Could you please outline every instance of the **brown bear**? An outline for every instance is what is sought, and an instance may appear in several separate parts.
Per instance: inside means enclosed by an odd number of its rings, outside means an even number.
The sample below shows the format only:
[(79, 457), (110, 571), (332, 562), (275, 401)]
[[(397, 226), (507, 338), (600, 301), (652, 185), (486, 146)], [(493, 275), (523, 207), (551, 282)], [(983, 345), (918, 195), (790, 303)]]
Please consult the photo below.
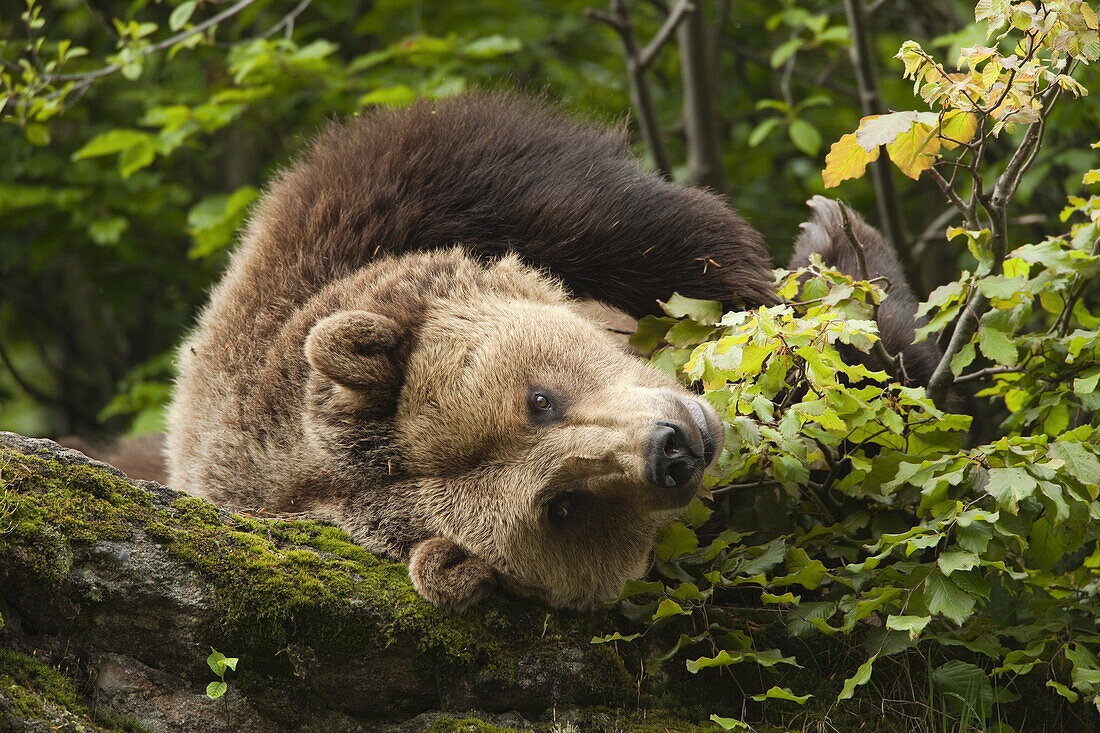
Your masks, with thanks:
[(181, 353), (179, 381), (169, 415), (169, 484), (228, 506), (307, 512), (329, 517), (369, 549), (407, 562), (416, 589), (436, 605), (461, 610), (499, 584), (558, 606), (587, 607), (618, 592), (624, 580), (645, 572), (656, 532), (695, 496), (704, 469), (723, 447), (723, 426), (710, 406), (621, 349), (597, 323), (581, 314), (571, 296), (588, 295), (637, 317), (654, 311), (673, 292), (745, 306), (774, 302), (774, 276), (760, 235), (716, 196), (644, 173), (628, 150), (625, 134), (571, 121), (539, 104), (501, 94), (472, 94), (437, 102), (422, 101), (403, 111), (375, 111), (324, 132), (299, 161), (277, 177), (259, 203), (224, 276)]

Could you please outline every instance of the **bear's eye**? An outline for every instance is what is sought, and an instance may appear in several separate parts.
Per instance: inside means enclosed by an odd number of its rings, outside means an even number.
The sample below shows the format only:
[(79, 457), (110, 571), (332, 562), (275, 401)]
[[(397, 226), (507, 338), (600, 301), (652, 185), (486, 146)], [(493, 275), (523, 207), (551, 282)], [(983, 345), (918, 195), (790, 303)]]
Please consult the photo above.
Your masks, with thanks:
[(532, 397), (532, 402), (535, 407), (541, 410), (549, 410), (552, 408), (552, 404), (549, 398), (544, 394), (536, 392)]
[(578, 510), (581, 504), (579, 495), (575, 492), (569, 492), (559, 495), (549, 502), (547, 506), (547, 516), (550, 523), (558, 527), (564, 526), (568, 522), (576, 518), (578, 514)]

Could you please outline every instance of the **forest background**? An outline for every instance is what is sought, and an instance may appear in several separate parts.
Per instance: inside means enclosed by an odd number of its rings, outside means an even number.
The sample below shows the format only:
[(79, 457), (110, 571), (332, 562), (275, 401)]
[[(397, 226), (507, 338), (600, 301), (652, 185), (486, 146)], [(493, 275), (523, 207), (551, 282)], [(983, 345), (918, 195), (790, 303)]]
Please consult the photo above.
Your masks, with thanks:
[[(664, 317), (643, 319), (634, 341), (660, 368), (700, 384), (730, 426), (726, 449), (707, 479), (710, 504), (696, 503), (660, 537), (651, 580), (628, 583), (619, 600), (623, 626), (594, 642), (645, 645), (641, 682), (672, 663), (694, 675), (756, 665), (748, 719), (826, 720), (849, 700), (898, 711), (918, 729), (1033, 729), (1038, 699), (1049, 730), (1095, 729), (1100, 700), (1100, 447), (1097, 433), (1100, 373), (1100, 218), (1097, 85), (1098, 25), (1094, 9), (1082, 0), (738, 3), (717, 0), (470, 3), (332, 0), (132, 3), (120, 9), (88, 0), (0, 0), (0, 264), (0, 428), (32, 435), (101, 437), (159, 431), (171, 385), (174, 354), (262, 187), (326, 122), (377, 105), (400, 105), (477, 88), (505, 88), (543, 95), (578, 117), (628, 124), (644, 165), (676, 180), (721, 191), (764, 235), (778, 264), (786, 261), (811, 195), (839, 195), (893, 240), (930, 323), (920, 331), (944, 352), (926, 392), (904, 385), (905, 367), (875, 347), (874, 316), (889, 284), (862, 272), (863, 283), (811, 266), (779, 281), (787, 302), (751, 313), (721, 313), (716, 304), (670, 299)], [(871, 353), (861, 364), (839, 358), (840, 341)], [(749, 725), (724, 708), (711, 719), (728, 730)]]
[[(546, 95), (578, 116), (614, 123), (629, 117), (638, 130), (621, 38), (611, 25), (589, 14), (593, 2), (506, 0), (471, 3), (329, 0), (101, 4), (92, 0), (58, 0), (28, 5), (21, 0), (1, 0), (0, 5), (0, 106), (0, 217), (0, 427), (29, 435), (98, 437), (159, 430), (172, 376), (172, 353), (223, 265), (237, 229), (262, 186), (327, 122), (372, 105), (404, 105), (417, 96), (438, 97), (477, 87), (512, 88)], [(660, 133), (662, 163), (677, 180), (718, 188), (764, 234), (778, 265), (785, 262), (811, 195), (824, 192), (821, 173), (829, 146), (863, 115), (844, 4), (835, 2), (736, 3), (701, 0), (701, 16), (682, 25), (640, 73)], [(871, 178), (845, 183), (840, 192), (853, 207), (892, 234), (920, 297), (954, 278), (965, 244), (945, 241), (944, 231), (961, 220), (931, 180), (910, 181), (895, 170), (887, 176), (883, 209), (877, 206)], [(893, 57), (904, 40), (913, 38), (953, 61), (960, 48), (984, 41), (985, 29), (967, 2), (879, 2), (865, 7), (868, 62), (880, 86), (876, 112), (912, 108), (910, 87)], [(1087, 147), (1100, 128), (1100, 103), (1088, 97), (1055, 110), (1042, 152), (1020, 185), (1013, 237), (1030, 242), (1058, 229), (1057, 214), (1096, 155)], [(634, 2), (627, 11), (640, 47), (650, 41), (669, 17), (662, 2)], [(685, 125), (703, 125), (701, 149), (685, 150)], [(636, 152), (653, 168), (653, 151), (636, 132)], [(1095, 86), (1096, 68), (1089, 65), (1076, 74), (1086, 88)]]

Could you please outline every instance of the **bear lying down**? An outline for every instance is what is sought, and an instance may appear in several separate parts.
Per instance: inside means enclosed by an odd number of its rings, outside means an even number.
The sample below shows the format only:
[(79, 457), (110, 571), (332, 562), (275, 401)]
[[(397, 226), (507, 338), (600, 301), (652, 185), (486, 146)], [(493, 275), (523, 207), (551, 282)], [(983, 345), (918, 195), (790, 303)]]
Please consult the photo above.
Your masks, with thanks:
[(170, 410), (167, 449), (171, 485), (224, 505), (306, 512), (331, 518), (369, 550), (406, 561), (418, 592), (445, 609), (463, 609), (499, 585), (562, 607), (589, 607), (616, 594), (625, 580), (645, 573), (656, 533), (695, 496), (703, 471), (723, 447), (723, 425), (710, 406), (621, 349), (601, 326), (580, 314), (572, 295), (590, 296), (640, 317), (674, 292), (745, 307), (774, 301), (770, 264), (760, 236), (714, 195), (674, 185), (642, 172), (626, 147), (625, 135), (566, 120), (532, 103), (503, 95), (468, 95), (399, 111), (378, 111), (323, 133), (302, 159), (278, 176), (259, 204), (224, 277), (181, 352), (179, 384)]

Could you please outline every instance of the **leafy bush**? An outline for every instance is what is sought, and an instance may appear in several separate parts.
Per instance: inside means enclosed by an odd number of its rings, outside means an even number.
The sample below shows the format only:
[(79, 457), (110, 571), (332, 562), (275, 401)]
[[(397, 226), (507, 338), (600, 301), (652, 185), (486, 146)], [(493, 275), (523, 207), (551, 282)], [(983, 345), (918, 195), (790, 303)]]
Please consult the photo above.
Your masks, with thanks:
[[(920, 96), (937, 109), (869, 117), (832, 147), (824, 175), (827, 186), (861, 174), (883, 145), (903, 173), (933, 175), (967, 222), (947, 235), (964, 237), (973, 260), (957, 279), (935, 290), (919, 310), (929, 317), (917, 338), (941, 338), (945, 351), (927, 392), (840, 357), (839, 343), (870, 352), (878, 336), (874, 309), (887, 295), (876, 282), (855, 280), (812, 261), (810, 267), (778, 274), (783, 305), (723, 314), (716, 304), (675, 297), (664, 305), (667, 317), (642, 319), (633, 341), (658, 367), (702, 388), (729, 426), (726, 447), (706, 483), (718, 516), (700, 502), (666, 530), (657, 548), (659, 580), (628, 584), (619, 601), (624, 613), (647, 624), (645, 632), (599, 638), (597, 643), (655, 637), (649, 671), (677, 656), (691, 673), (738, 664), (799, 665), (800, 658), (765, 642), (779, 638), (849, 637), (864, 650), (829, 693), (838, 703), (859, 694), (860, 685), (892, 686), (880, 662), (894, 656), (927, 681), (922, 719), (939, 709), (963, 728), (1007, 721), (1003, 707), (1026, 686), (1043, 686), (1072, 703), (1083, 699), (1100, 709), (1100, 437), (1099, 433), (1100, 319), (1090, 285), (1100, 268), (1100, 197), (1071, 197), (1061, 220), (1075, 219), (1065, 234), (1009, 249), (1006, 211), (1039, 145), (1053, 105), (1064, 92), (1086, 93), (1068, 72), (1100, 55), (1096, 18), (1087, 4), (1074, 1), (1037, 4), (981, 0), (975, 17), (987, 20), (994, 46), (963, 49), (960, 72), (949, 71), (911, 41), (898, 53)], [(972, 417), (948, 409), (976, 386), (1000, 425), (974, 427)], [(809, 697), (762, 681), (753, 700), (780, 699), (803, 705)], [(1026, 127), (999, 162), (992, 160), (1016, 126)], [(726, 729), (746, 726), (741, 720), (714, 717)], [(1084, 184), (1100, 182), (1100, 169), (1085, 173)]]

